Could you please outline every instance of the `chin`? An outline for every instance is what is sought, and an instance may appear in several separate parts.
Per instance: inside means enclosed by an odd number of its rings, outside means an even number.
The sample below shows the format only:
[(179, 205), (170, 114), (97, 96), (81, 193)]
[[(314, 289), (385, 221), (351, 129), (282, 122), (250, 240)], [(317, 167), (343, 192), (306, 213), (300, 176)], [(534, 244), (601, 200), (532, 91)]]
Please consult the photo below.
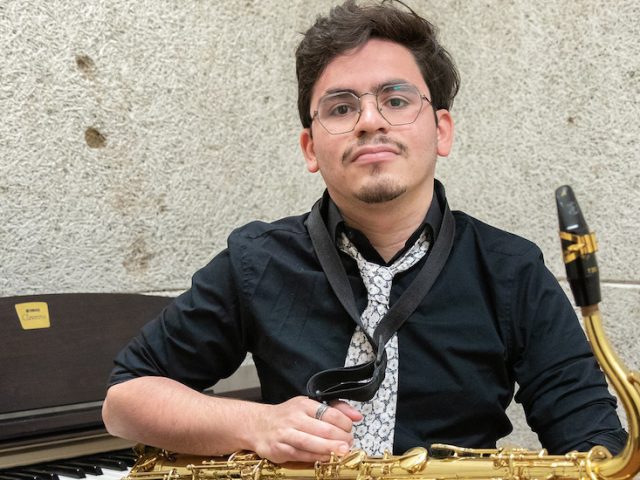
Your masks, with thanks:
[(405, 186), (389, 183), (391, 182), (385, 182), (380, 184), (363, 187), (355, 196), (361, 201), (368, 204), (375, 204), (389, 202), (403, 195), (408, 190)]

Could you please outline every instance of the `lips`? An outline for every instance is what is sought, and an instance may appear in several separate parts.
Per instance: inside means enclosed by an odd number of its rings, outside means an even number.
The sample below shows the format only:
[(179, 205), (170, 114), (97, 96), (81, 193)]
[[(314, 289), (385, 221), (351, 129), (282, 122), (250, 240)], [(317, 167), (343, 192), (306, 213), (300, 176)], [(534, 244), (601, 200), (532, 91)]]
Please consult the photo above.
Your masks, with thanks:
[(385, 144), (386, 145), (379, 145), (363, 147), (358, 149), (351, 155), (350, 162), (353, 163), (369, 163), (390, 160), (399, 154), (399, 150), (393, 146)]

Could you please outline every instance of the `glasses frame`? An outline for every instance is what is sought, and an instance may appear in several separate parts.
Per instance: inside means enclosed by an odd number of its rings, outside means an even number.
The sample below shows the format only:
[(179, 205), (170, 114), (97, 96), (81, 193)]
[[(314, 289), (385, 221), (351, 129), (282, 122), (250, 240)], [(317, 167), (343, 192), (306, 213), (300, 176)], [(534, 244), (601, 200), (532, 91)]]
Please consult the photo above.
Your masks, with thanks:
[[(431, 100), (426, 95), (422, 94), (416, 86), (410, 83), (386, 84), (375, 93), (371, 92), (365, 92), (359, 95), (347, 90), (332, 93), (325, 95), (318, 100), (318, 105), (327, 98), (340, 95), (349, 94), (358, 100), (358, 104), (357, 117), (352, 128), (348, 130), (339, 132), (332, 132), (323, 124), (319, 117), (319, 109), (315, 110), (311, 119), (312, 122), (317, 119), (319, 124), (331, 135), (340, 135), (354, 131), (360, 119), (363, 110), (361, 100), (365, 95), (374, 95), (376, 103), (376, 109), (383, 119), (391, 126), (399, 126), (412, 124), (416, 122), (423, 109), (424, 101), (431, 106), (433, 105)], [(413, 88), (418, 95), (421, 103), (415, 118), (411, 122), (395, 123), (391, 123), (384, 115), (378, 101), (378, 96), (382, 90), (398, 86), (407, 86)]]

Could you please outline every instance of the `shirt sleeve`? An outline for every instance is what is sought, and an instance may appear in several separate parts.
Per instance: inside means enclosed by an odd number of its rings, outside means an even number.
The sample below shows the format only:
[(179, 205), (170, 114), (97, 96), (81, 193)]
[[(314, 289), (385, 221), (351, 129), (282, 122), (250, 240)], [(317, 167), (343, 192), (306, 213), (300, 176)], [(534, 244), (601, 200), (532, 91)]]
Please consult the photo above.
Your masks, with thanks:
[(245, 333), (238, 298), (237, 284), (228, 250), (224, 250), (206, 266), (194, 274), (191, 288), (177, 298), (156, 318), (143, 327), (139, 334), (116, 356), (114, 369), (109, 380), (109, 386), (134, 378), (144, 376), (162, 376), (171, 378), (195, 389), (202, 390), (215, 384), (219, 379), (228, 377), (236, 370), (246, 356)]
[(528, 258), (514, 274), (514, 295), (512, 299), (515, 351), (514, 374), (519, 387), (515, 400), (523, 405), (529, 425), (537, 434), (542, 445), (552, 453), (563, 453), (573, 450), (585, 451), (598, 444), (605, 446), (613, 453), (620, 451), (626, 440), (626, 433), (622, 428), (616, 413), (616, 399), (609, 393), (604, 376), (595, 359), (571, 304), (554, 277), (544, 265), (541, 252), (535, 247), (528, 253)]

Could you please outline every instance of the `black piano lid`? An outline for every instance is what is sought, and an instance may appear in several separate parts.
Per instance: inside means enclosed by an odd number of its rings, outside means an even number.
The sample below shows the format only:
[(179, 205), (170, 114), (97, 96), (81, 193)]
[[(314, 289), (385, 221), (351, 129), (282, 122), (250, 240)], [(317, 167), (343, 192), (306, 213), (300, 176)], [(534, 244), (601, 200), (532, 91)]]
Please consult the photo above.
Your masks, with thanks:
[[(142, 326), (157, 315), (172, 299), (168, 297), (133, 294), (91, 293), (39, 295), (0, 298), (0, 337), (3, 345), (0, 351), (0, 450), (8, 446), (35, 443), (47, 438), (57, 441), (63, 436), (98, 435), (104, 432), (100, 411), (106, 388), (106, 384), (116, 354), (139, 330)], [(44, 302), (48, 308), (49, 328), (24, 329), (15, 305), (30, 307), (33, 302)], [(40, 315), (36, 305), (36, 315)]]

